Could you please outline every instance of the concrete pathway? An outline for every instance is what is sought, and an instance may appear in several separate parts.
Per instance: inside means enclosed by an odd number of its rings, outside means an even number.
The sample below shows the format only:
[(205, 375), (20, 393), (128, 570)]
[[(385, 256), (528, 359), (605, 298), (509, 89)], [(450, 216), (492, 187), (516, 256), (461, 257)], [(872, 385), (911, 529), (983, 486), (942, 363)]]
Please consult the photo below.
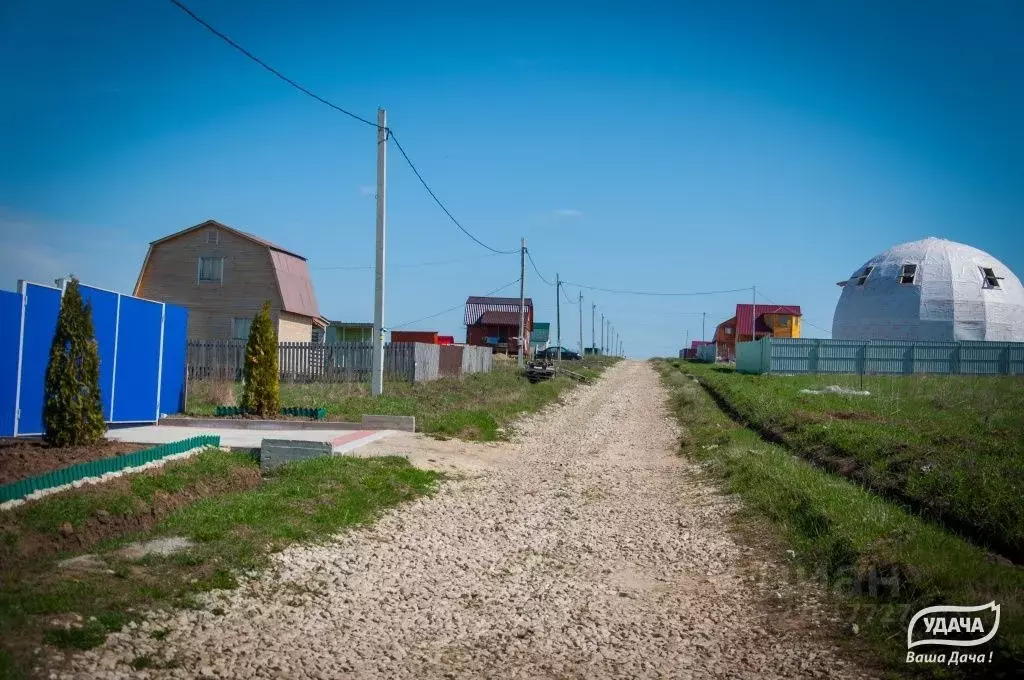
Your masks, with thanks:
[(219, 435), (223, 447), (256, 449), (261, 448), (263, 439), (284, 439), (323, 442), (331, 442), (333, 453), (347, 453), (369, 443), (388, 437), (394, 432), (390, 430), (313, 430), (306, 429), (286, 430), (264, 430), (225, 428), (204, 428), (156, 425), (112, 429), (107, 432), (108, 439), (126, 442), (157, 445), (169, 443), (201, 435)]

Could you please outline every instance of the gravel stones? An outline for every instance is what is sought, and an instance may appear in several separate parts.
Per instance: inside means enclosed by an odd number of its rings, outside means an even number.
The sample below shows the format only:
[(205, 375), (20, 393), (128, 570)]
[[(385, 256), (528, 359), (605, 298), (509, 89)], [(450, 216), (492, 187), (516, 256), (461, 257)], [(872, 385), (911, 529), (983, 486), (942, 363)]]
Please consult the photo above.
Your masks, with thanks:
[[(271, 571), (243, 579), (238, 590), (206, 594), (207, 607), (221, 607), (221, 617), (200, 609), (152, 615), (140, 629), (110, 635), (106, 644), (72, 659), (75, 678), (116, 678), (131, 675), (130, 662), (141, 655), (178, 660), (180, 668), (145, 670), (149, 678), (376, 678), (582, 678), (671, 677), (675, 678), (864, 677), (820, 637), (816, 612), (794, 617), (803, 625), (772, 631), (764, 596), (746, 576), (751, 550), (737, 546), (727, 526), (735, 506), (703, 481), (700, 469), (676, 455), (679, 431), (664, 407), (665, 395), (650, 365), (622, 361), (594, 385), (577, 387), (561, 404), (520, 422), (513, 442), (498, 445), (500, 456), (443, 485), (437, 494), (391, 510), (372, 526), (349, 532), (324, 545), (296, 546), (275, 556)], [(157, 641), (144, 631), (165, 628), (168, 635)]]

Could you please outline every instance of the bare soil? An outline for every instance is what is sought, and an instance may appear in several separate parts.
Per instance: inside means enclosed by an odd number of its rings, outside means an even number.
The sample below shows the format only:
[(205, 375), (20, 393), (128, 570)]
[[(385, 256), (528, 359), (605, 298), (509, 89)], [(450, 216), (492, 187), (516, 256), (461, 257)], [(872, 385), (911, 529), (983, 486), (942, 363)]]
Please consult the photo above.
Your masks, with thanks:
[(38, 439), (5, 438), (0, 440), (0, 484), (8, 483), (35, 476), (81, 463), (113, 457), (147, 448), (146, 445), (108, 440), (103, 440), (94, 445), (65, 447), (52, 447)]

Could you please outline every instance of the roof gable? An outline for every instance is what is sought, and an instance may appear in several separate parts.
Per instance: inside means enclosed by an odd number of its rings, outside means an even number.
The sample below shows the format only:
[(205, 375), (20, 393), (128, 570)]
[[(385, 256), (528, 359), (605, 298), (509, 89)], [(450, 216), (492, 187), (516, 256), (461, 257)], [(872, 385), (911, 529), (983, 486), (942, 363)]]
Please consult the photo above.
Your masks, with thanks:
[(278, 245), (249, 233), (234, 228), (226, 225), (215, 220), (210, 219), (202, 223), (187, 228), (156, 240), (150, 242), (150, 247), (154, 246), (179, 237), (200, 229), (216, 228), (221, 229), (266, 247), (271, 250), (281, 252), (306, 261), (306, 258), (293, 251), (288, 250)]
[[(481, 322), (482, 315), (486, 312), (504, 312), (520, 314), (520, 298), (502, 298), (470, 296), (467, 300), (465, 311), (464, 322), (467, 326), (474, 325)], [(525, 298), (526, 322), (529, 326), (532, 315), (533, 305), (531, 298)]]
[(763, 320), (764, 314), (786, 314), (794, 316), (802, 316), (800, 305), (788, 305), (760, 304), (756, 305), (748, 304), (736, 304), (736, 317), (737, 333), (746, 335), (751, 333), (752, 317), (756, 319), (757, 328), (758, 332), (767, 332), (771, 330)]

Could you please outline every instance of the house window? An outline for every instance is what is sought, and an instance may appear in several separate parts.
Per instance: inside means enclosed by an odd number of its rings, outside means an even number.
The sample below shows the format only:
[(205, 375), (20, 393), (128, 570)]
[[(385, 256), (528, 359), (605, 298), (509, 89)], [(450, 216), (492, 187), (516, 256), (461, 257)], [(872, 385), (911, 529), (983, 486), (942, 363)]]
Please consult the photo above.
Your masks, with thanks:
[(324, 344), (324, 329), (317, 327), (313, 327), (311, 335), (311, 342), (318, 344)]
[(914, 284), (916, 276), (917, 268), (917, 264), (903, 264), (899, 281), (899, 283), (905, 285)]
[(199, 281), (210, 281), (223, 282), (223, 268), (224, 258), (216, 257), (200, 257), (198, 261), (198, 277)]
[(248, 338), (252, 322), (252, 318), (233, 318), (233, 338), (238, 339), (247, 340)]
[(873, 270), (875, 266), (867, 266), (857, 278), (856, 286), (863, 286)]
[(982, 286), (985, 288), (998, 289), (1001, 287), (999, 282), (1001, 277), (996, 276), (992, 268), (985, 267), (981, 267), (984, 281)]
[(733, 333), (733, 328), (729, 327), (727, 328), (725, 328), (725, 333), (728, 335), (732, 335)]
[(219, 244), (219, 233), (216, 229), (211, 229), (206, 232), (206, 244)]
[(790, 322), (790, 316), (786, 315), (779, 315), (776, 319), (776, 326), (789, 326)]

